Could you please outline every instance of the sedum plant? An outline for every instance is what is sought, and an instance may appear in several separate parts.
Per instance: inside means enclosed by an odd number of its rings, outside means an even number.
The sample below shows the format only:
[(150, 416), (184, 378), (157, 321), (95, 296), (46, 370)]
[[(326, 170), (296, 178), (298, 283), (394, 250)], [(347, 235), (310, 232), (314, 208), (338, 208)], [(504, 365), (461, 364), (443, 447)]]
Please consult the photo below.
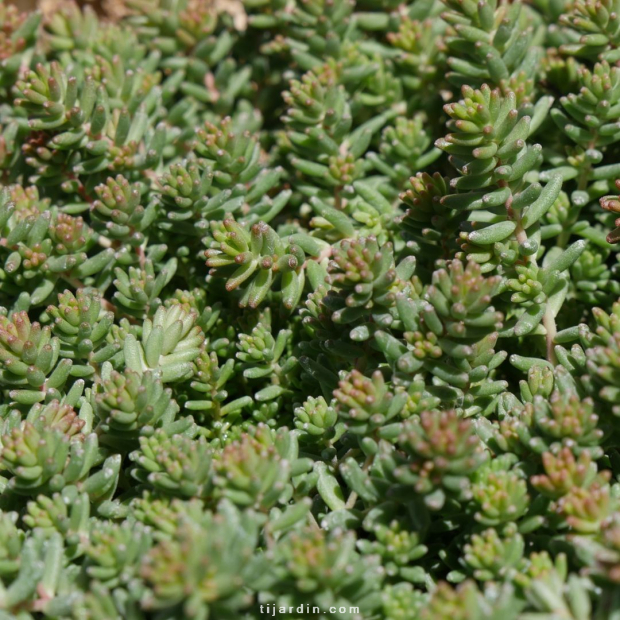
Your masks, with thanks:
[(31, 12), (0, 0), (0, 620), (259, 620), (266, 616), (336, 620), (605, 620), (620, 617), (620, 71), (620, 8), (614, 0), (286, 0), (101, 0), (47, 0)]

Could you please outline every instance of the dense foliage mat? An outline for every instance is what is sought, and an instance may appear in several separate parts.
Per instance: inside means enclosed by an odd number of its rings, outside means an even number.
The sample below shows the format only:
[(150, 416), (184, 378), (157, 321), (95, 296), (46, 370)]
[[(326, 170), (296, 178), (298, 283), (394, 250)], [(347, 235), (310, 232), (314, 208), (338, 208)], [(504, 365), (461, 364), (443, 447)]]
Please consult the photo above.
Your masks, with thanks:
[(42, 3), (44, 11), (27, 14), (0, 3), (0, 620), (37, 618), (115, 620), (308, 618), (414, 620), (617, 620), (620, 616), (620, 300), (620, 189), (620, 2), (616, 0), (412, 0), (109, 0), (100, 13), (65, 1)]

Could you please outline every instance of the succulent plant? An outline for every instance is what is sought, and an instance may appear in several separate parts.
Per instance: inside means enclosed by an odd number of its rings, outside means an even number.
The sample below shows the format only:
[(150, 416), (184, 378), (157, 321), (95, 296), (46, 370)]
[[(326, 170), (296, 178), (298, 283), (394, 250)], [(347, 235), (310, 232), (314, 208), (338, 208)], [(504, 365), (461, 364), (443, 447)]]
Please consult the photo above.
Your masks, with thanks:
[(620, 451), (620, 198), (620, 0), (302, 0), (106, 0), (92, 4), (74, 0), (48, 0), (29, 12), (0, 0), (0, 619), (253, 619), (273, 615), (341, 620), (541, 619), (606, 620), (620, 614)]

